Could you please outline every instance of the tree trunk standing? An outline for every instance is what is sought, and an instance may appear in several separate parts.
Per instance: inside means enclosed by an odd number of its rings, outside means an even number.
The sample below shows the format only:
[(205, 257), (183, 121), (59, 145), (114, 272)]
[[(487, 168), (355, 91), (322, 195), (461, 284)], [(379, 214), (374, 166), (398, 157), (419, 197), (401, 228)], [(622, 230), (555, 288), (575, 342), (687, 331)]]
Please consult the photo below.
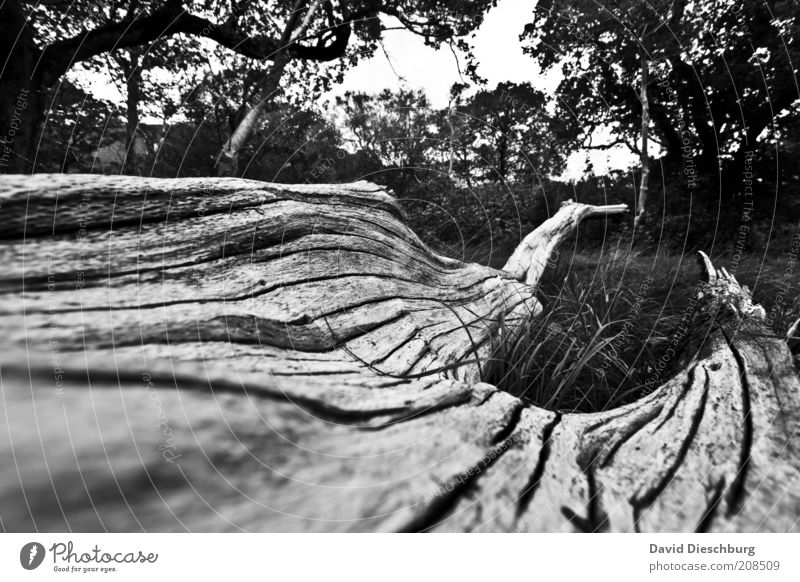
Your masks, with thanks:
[(259, 99), (254, 107), (249, 109), (242, 120), (235, 129), (223, 146), (215, 165), (215, 175), (223, 177), (234, 177), (238, 175), (239, 154), (256, 131), (266, 108), (280, 90), (280, 83), (284, 72), (290, 60), (289, 55), (283, 50), (274, 60), (264, 80), (263, 87), (259, 94)]
[(448, 167), (448, 177), (452, 179), (454, 170), (455, 146), (455, 126), (453, 120), (453, 116), (455, 112), (455, 108), (451, 101), (451, 103), (447, 112), (447, 122), (450, 134), (449, 138)]
[(497, 176), (496, 181), (505, 181), (507, 172), (508, 141), (508, 137), (505, 128), (502, 129), (498, 142), (497, 149), (497, 156), (498, 156), (496, 172)]
[[(282, 53), (301, 60), (325, 62), (341, 58), (345, 54), (352, 30), (350, 20), (374, 15), (387, 8), (365, 9), (349, 15), (337, 23), (330, 3), (326, 3), (329, 23), (326, 29), (308, 38), (303, 37), (323, 0), (297, 0), (283, 39), (247, 34), (239, 29), (234, 21), (214, 22), (187, 11), (180, 0), (170, 0), (148, 12), (137, 15), (132, 3), (125, 19), (106, 23), (39, 47), (35, 43), (33, 29), (20, 0), (5, 0), (0, 3), (0, 62), (4, 63), (0, 84), (0, 172), (28, 172), (34, 167), (37, 137), (44, 115), (44, 94), (75, 64), (109, 52), (143, 46), (168, 36), (183, 34), (209, 39), (247, 58), (269, 60)], [(238, 155), (236, 138), (230, 152)], [(282, 73), (283, 67), (277, 66), (273, 71)]]
[(646, 213), (646, 206), (649, 189), (650, 165), (649, 150), (649, 125), (650, 121), (649, 110), (649, 101), (647, 89), (649, 82), (649, 59), (643, 46), (640, 59), (641, 67), (641, 80), (640, 95), (642, 110), (641, 139), (640, 159), (641, 171), (641, 177), (636, 214), (634, 220), (634, 231), (635, 233)]
[(0, 97), (0, 174), (15, 173), (28, 173), (32, 170), (35, 156), (37, 138), (43, 117), (41, 103), (44, 90), (37, 69), (40, 52), (35, 45), (31, 29), (18, 5), (13, 2), (2, 2), (0, 6)]
[(463, 174), (465, 177), (468, 188), (472, 189), (472, 167), (469, 148), (465, 142), (460, 145), (462, 146), (460, 151), (461, 159), (463, 163)]
[[(670, 60), (675, 81), (677, 98), (681, 111), (681, 115), (686, 127), (694, 130), (693, 140), (696, 140), (700, 150), (693, 158), (693, 163), (698, 177), (701, 181), (710, 183), (720, 178), (719, 154), (720, 138), (715, 129), (714, 119), (700, 79), (696, 70), (677, 56), (673, 56)], [(701, 200), (701, 202), (709, 202), (711, 206), (717, 207), (718, 201)], [(727, 192), (723, 190), (721, 194), (723, 198), (729, 196)], [(697, 147), (692, 143), (692, 149)], [(682, 156), (687, 153), (682, 151)]]
[[(282, 34), (278, 51), (273, 58), (273, 63), (266, 76), (255, 106), (250, 109), (224, 145), (217, 159), (215, 166), (215, 175), (220, 176), (235, 177), (238, 173), (239, 154), (257, 129), (266, 107), (280, 89), (280, 83), (284, 72), (291, 59), (289, 52), (291, 43), (304, 35), (310, 26), (312, 18), (321, 4), (321, 0), (315, 0), (308, 6), (308, 0), (296, 0), (290, 17)], [(301, 23), (300, 18), (305, 9), (305, 14)]]
[(121, 60), (123, 72), (125, 76), (126, 92), (126, 151), (122, 171), (126, 174), (140, 174), (139, 164), (140, 160), (137, 148), (137, 136), (139, 132), (140, 116), (139, 107), (141, 100), (141, 74), (139, 50), (135, 48), (128, 51), (129, 58), (127, 62)]

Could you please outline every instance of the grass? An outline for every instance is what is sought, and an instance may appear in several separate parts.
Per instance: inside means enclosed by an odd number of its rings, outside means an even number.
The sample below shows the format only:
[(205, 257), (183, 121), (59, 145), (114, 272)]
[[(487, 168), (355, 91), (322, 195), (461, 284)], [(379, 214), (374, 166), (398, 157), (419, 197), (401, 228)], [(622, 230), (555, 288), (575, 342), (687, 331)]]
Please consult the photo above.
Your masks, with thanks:
[[(572, 253), (562, 251), (557, 264), (548, 268), (539, 286), (538, 294), (545, 311), (537, 318), (530, 320), (514, 341), (499, 342), (489, 363), (485, 367), (484, 380), (531, 403), (553, 410), (587, 412), (606, 410), (636, 400), (670, 378), (669, 368), (663, 373), (659, 372), (658, 363), (685, 313), (686, 306), (701, 275), (694, 256), (659, 256), (627, 253), (616, 249), (610, 252)], [(794, 320), (800, 317), (800, 299), (797, 295), (798, 277), (790, 281), (785, 259), (779, 256), (769, 260), (748, 256), (736, 263), (725, 257), (713, 257), (713, 264), (733, 270), (740, 283), (751, 288), (755, 301), (761, 304), (769, 315), (773, 334), (783, 335)]]

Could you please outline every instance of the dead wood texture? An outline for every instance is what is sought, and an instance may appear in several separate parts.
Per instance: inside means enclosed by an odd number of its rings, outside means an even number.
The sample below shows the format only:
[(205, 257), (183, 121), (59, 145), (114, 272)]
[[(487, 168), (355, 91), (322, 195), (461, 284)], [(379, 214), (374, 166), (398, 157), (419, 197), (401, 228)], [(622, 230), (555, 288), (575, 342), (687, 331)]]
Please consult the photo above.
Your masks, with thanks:
[(502, 271), (456, 261), (431, 252), (406, 225), (403, 213), (391, 195), (371, 184), (288, 186), (233, 179), (155, 180), (119, 176), (1, 177), (0, 368), (3, 428), (0, 432), (0, 522), (4, 530), (523, 531), (797, 531), (800, 517), (800, 384), (787, 342), (765, 333), (762, 311), (732, 278), (705, 261), (708, 279), (687, 311), (684, 337), (665, 351), (665, 364), (680, 364), (675, 376), (640, 401), (601, 414), (567, 414), (535, 408), (478, 380), (502, 320), (506, 333), (541, 310), (534, 290), (548, 254), (582, 217), (625, 211), (624, 207), (568, 205), (525, 240)]

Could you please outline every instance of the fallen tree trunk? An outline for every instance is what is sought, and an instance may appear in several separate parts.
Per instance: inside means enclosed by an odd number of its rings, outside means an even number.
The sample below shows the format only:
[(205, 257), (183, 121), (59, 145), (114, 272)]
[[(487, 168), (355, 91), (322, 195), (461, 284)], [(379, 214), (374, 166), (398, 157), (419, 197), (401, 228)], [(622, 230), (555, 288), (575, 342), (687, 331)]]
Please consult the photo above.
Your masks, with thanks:
[(664, 354), (680, 367), (671, 379), (637, 402), (599, 414), (570, 414), (536, 408), (479, 380), (497, 333), (511, 333), (541, 310), (534, 291), (548, 255), (583, 217), (623, 212), (626, 208), (568, 205), (528, 237), (501, 271), (445, 258), (429, 250), (407, 226), (396, 200), (372, 184), (288, 186), (233, 179), (166, 180), (89, 176), (3, 176), (0, 293), (0, 342), (4, 429), (0, 438), (0, 518), (6, 531), (34, 530), (489, 531), (795, 531), (800, 529), (799, 445), (800, 384), (787, 343), (764, 333), (763, 312), (731, 277), (704, 261), (708, 282), (699, 286), (684, 339)]

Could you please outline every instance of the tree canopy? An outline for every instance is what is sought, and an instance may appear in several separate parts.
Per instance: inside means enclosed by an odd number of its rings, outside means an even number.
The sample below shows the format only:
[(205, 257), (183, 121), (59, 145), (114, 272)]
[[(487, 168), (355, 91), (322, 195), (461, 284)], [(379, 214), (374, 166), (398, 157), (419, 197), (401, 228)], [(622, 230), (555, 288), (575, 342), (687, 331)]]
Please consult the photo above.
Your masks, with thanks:
[(647, 86), (653, 130), (667, 162), (677, 163), (683, 158), (691, 158), (703, 176), (715, 176), (731, 197), (738, 187), (729, 180), (739, 176), (746, 152), (759, 149), (773, 133), (773, 126), (781, 116), (797, 117), (797, 64), (800, 60), (800, 17), (794, 0), (719, 0), (711, 2), (690, 2), (683, 0), (644, 3), (633, 0), (621, 0), (599, 3), (588, 0), (573, 0), (563, 3), (542, 0), (537, 6), (534, 20), (526, 27), (523, 37), (528, 51), (544, 69), (560, 66), (564, 75), (557, 92), (568, 108), (578, 114), (584, 137), (600, 125), (612, 126), (620, 141), (634, 149), (642, 108), (636, 85), (641, 74), (639, 56), (644, 51), (650, 63), (650, 80)]
[[(339, 60), (344, 67), (372, 54), (377, 47), (385, 26), (380, 16), (392, 17), (433, 47), (448, 41), (466, 47), (462, 37), (480, 25), (484, 14), (496, 0), (441, 2), (434, 0), (413, 1), (361, 0), (343, 2), (292, 0), (130, 0), (99, 3), (89, 0), (40, 2), (36, 1), (8, 0), (0, 4), (0, 55), (4, 63), (0, 86), (0, 130), (10, 126), (13, 103), (21, 92), (30, 92), (25, 122), (31, 129), (14, 140), (14, 168), (30, 166), (35, 133), (41, 122), (41, 94), (77, 64), (134, 47), (143, 47), (145, 52), (160, 47), (167, 50), (174, 62), (190, 62), (189, 53), (203, 51), (202, 41), (211, 41), (228, 50), (258, 62), (274, 61), (282, 67), (286, 60), (318, 63)], [(313, 72), (314, 82), (325, 84), (338, 74), (336, 69), (321, 67)]]

